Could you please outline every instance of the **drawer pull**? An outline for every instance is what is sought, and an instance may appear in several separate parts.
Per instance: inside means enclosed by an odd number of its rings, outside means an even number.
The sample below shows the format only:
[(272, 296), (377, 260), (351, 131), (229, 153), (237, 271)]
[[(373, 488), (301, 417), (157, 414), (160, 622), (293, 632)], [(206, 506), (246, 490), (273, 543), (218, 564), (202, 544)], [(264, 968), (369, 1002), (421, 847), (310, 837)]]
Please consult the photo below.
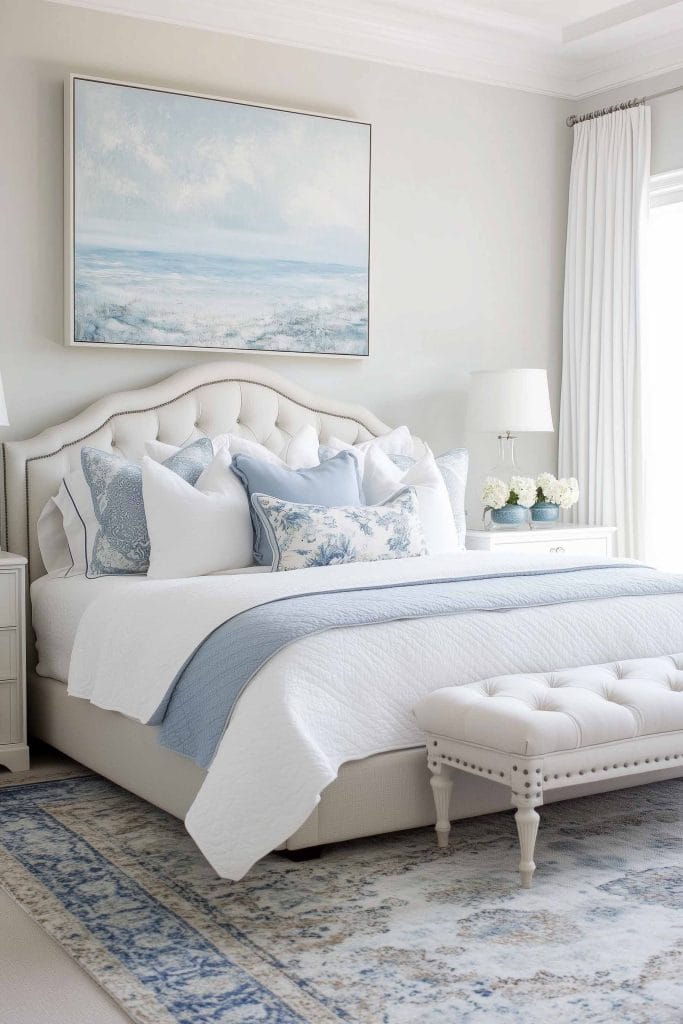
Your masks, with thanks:
[(561, 545), (557, 545), (559, 546), (551, 547), (550, 549), (550, 553), (565, 553), (565, 548)]

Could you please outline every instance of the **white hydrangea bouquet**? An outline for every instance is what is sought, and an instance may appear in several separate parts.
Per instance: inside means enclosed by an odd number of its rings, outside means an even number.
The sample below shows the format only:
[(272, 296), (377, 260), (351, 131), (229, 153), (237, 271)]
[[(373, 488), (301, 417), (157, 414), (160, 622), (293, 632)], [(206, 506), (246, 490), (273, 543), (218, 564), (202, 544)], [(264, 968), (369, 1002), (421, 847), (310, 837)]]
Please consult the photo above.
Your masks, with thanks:
[(578, 502), (579, 494), (579, 486), (575, 477), (557, 479), (552, 473), (541, 473), (536, 481), (537, 491), (537, 503), (544, 503), (557, 505), (562, 509), (568, 509)]
[(514, 476), (507, 482), (495, 477), (486, 477), (481, 499), (484, 503), (484, 517), (488, 511), (494, 523), (501, 525), (517, 525), (529, 520), (536, 522), (550, 522), (558, 520), (560, 509), (568, 509), (578, 502), (579, 492), (578, 481), (574, 478), (557, 478), (549, 473), (542, 473), (535, 479), (531, 477)]

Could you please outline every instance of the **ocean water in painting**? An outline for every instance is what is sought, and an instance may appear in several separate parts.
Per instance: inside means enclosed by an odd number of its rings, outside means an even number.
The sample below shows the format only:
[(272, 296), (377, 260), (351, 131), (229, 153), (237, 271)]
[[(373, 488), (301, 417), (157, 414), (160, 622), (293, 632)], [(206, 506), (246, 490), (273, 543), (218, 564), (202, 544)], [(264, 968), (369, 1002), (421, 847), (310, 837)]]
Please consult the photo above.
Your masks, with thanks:
[(294, 352), (366, 354), (368, 333), (367, 276), (366, 268), (280, 260), (244, 260), (220, 256), (122, 250), (84, 245), (76, 250), (75, 330), (78, 341), (157, 346), (191, 346)]
[(74, 341), (118, 345), (198, 347), (361, 355), (368, 353), (368, 280), (370, 125), (351, 121), (76, 77), (73, 98)]

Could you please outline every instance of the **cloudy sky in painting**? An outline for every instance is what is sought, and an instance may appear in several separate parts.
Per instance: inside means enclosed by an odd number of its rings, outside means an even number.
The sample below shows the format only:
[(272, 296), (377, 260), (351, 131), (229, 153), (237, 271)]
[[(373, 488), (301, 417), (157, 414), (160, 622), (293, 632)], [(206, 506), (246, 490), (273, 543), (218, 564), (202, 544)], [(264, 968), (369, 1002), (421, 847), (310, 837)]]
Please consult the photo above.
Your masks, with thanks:
[(76, 244), (227, 255), (237, 257), (306, 260), (365, 266), (367, 262), (368, 220), (369, 128), (363, 125), (148, 90), (77, 80), (75, 114)]

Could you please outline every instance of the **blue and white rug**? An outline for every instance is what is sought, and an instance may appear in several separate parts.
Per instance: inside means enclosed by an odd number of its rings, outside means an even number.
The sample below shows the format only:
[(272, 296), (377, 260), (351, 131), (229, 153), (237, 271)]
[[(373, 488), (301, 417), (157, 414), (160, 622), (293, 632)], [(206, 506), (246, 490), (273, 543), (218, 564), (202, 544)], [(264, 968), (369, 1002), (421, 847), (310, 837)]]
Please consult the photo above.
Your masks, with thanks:
[(438, 851), (430, 829), (330, 846), (320, 860), (294, 864), (278, 856), (267, 857), (239, 884), (217, 879), (176, 820), (95, 776), (0, 788), (0, 884), (111, 994), (137, 1024), (326, 1024), (330, 1022), (377, 1024), (680, 1024), (683, 1020), (683, 782), (677, 780), (544, 807), (536, 855), (538, 869), (532, 891), (518, 889), (516, 833), (511, 813), (455, 823), (449, 851)]

